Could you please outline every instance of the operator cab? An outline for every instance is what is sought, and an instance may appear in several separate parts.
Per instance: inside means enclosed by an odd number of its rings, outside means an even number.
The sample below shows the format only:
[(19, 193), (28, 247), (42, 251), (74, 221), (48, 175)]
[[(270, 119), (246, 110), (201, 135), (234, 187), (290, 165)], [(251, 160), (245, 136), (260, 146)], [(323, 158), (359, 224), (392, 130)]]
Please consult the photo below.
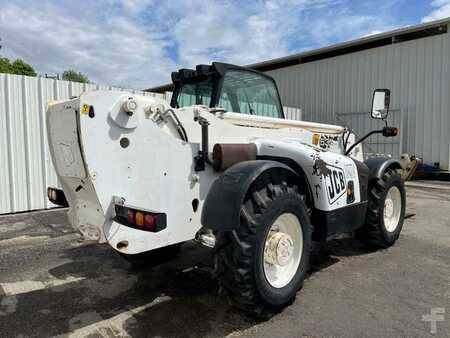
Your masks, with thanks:
[(277, 87), (274, 79), (266, 74), (247, 68), (229, 64), (213, 62), (212, 65), (198, 65), (195, 70), (187, 69), (182, 69), (177, 72), (172, 72), (172, 80), (175, 87), (171, 103), (172, 108), (180, 108), (195, 105), (203, 105), (212, 108), (222, 109), (227, 112), (231, 112), (276, 118), (284, 118), (281, 102)]

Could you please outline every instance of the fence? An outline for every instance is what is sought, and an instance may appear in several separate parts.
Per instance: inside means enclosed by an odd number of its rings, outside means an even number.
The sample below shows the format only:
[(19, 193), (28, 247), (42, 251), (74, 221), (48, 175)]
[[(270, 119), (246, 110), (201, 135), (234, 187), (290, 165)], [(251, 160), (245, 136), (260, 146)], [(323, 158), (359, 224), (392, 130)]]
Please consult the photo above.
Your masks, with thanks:
[(302, 110), (298, 108), (288, 107), (283, 107), (284, 112), (286, 119), (295, 120), (302, 120)]
[[(170, 100), (171, 93), (161, 94), (152, 93), (101, 85), (83, 84), (39, 77), (30, 77), (6, 74), (0, 74), (0, 210), (0, 214), (42, 209), (54, 206), (47, 200), (46, 191), (47, 186), (57, 186), (57, 177), (53, 167), (47, 146), (47, 138), (45, 120), (45, 113), (47, 102), (55, 100), (69, 99), (71, 97), (80, 95), (82, 92), (95, 89), (128, 91), (145, 95), (155, 96)], [(285, 108), (287, 118), (296, 119), (301, 119), (301, 110), (293, 108)]]

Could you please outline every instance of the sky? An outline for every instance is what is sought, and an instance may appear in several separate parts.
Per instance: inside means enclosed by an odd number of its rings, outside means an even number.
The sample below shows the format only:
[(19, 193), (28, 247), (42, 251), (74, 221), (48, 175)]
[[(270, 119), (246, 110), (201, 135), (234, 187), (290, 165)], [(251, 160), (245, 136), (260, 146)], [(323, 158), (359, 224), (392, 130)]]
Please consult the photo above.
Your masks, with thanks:
[(20, 58), (33, 65), (38, 73), (54, 75), (68, 69), (74, 69), (87, 75), (92, 82), (117, 86), (142, 89), (170, 82), (170, 73), (180, 68), (193, 68), (197, 64), (210, 64), (213, 60), (244, 65), (284, 56), (398, 28), (430, 21), (450, 16), (450, 0), (271, 0), (249, 1), (227, 0), (80, 0), (76, 1), (60, 0), (0, 0), (0, 32), (1, 44), (0, 57)]

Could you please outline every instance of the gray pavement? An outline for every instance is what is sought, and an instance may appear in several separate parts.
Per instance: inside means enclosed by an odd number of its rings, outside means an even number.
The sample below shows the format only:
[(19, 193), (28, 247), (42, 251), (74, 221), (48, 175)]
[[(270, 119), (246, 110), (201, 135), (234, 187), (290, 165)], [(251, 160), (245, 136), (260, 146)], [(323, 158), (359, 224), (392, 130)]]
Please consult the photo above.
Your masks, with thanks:
[[(328, 245), (328, 254), (314, 255), (314, 266), (294, 304), (267, 322), (254, 322), (231, 308), (223, 295), (218, 295), (216, 282), (191, 267), (210, 261), (210, 250), (191, 243), (185, 244), (181, 254), (176, 260), (153, 268), (147, 267), (133, 268), (106, 245), (83, 244), (67, 222), (64, 210), (31, 213), (0, 217), (0, 337), (58, 336), (121, 337), (172, 336), (195, 337), (237, 336), (256, 337), (343, 336), (359, 337), (366, 336), (450, 337), (450, 195), (447, 189), (436, 189), (424, 183), (417, 182), (408, 188), (408, 215), (400, 240), (391, 249), (372, 252), (365, 251), (358, 242), (347, 239), (331, 241)], [(433, 313), (437, 313), (436, 334), (431, 334), (431, 323), (421, 319)]]

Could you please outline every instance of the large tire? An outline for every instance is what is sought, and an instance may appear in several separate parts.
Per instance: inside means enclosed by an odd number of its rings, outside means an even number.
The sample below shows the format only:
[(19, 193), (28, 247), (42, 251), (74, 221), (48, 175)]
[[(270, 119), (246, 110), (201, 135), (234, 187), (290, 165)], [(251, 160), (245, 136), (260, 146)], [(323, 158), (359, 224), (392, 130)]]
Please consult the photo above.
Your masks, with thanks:
[(131, 255), (118, 252), (120, 256), (126, 260), (130, 264), (133, 269), (148, 268), (153, 267), (159, 265), (176, 258), (181, 250), (181, 243), (145, 252)]
[(368, 199), (368, 210), (365, 225), (356, 232), (357, 238), (370, 247), (385, 248), (392, 246), (398, 239), (403, 226), (406, 206), (406, 198), (404, 182), (399, 174), (393, 170), (387, 170), (382, 177), (374, 182), (370, 188)]
[[(267, 174), (262, 177), (251, 187), (241, 208), (240, 217), (240, 226), (235, 230), (217, 234), (218, 242), (217, 260), (219, 265), (219, 282), (221, 286), (228, 294), (234, 305), (254, 317), (261, 319), (267, 319), (294, 301), (297, 292), (302, 285), (308, 268), (310, 252), (312, 228), (304, 200), (304, 195), (300, 194), (299, 188), (286, 178)], [(302, 236), (302, 246), (297, 255), (293, 244), (292, 268), (286, 276), (287, 284), (273, 286), (277, 282), (272, 280), (271, 284), (268, 271), (275, 266), (269, 266), (265, 258), (265, 244), (270, 232), (271, 237), (275, 232), (270, 231), (274, 222), (281, 222), (280, 219), (286, 222), (290, 221), (289, 229), (299, 228), (292, 238), (293, 242)], [(279, 235), (284, 223), (274, 225), (280, 228), (276, 231)], [(291, 273), (293, 277), (288, 280)]]

